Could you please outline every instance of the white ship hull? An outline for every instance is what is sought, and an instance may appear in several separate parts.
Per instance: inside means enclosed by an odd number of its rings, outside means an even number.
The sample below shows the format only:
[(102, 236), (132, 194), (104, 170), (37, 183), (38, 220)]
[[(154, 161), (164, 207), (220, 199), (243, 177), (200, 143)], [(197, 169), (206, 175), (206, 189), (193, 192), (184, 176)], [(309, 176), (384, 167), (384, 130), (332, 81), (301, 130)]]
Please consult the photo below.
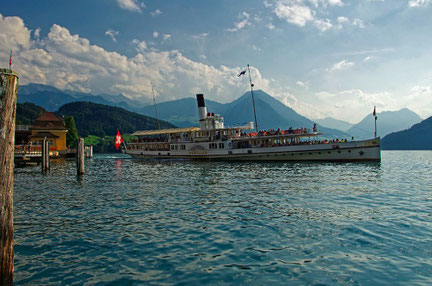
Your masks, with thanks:
[[(377, 138), (369, 140), (346, 142), (296, 145), (244, 148), (231, 148), (209, 149), (209, 142), (179, 144), (184, 146), (185, 150), (178, 150), (156, 151), (151, 151), (140, 149), (127, 150), (124, 152), (135, 158), (148, 159), (181, 159), (204, 160), (254, 161), (333, 161), (337, 162), (364, 161), (380, 161), (380, 139)], [(230, 146), (229, 141), (223, 146)]]

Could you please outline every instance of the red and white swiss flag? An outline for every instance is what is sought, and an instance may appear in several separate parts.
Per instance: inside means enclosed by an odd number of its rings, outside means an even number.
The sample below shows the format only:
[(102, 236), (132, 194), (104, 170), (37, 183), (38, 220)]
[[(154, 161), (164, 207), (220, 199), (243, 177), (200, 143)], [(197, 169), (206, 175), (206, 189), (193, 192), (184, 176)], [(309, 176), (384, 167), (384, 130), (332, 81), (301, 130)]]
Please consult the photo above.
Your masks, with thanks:
[(118, 151), (119, 146), (123, 143), (123, 139), (119, 131), (118, 131), (116, 136), (115, 139), (115, 146)]

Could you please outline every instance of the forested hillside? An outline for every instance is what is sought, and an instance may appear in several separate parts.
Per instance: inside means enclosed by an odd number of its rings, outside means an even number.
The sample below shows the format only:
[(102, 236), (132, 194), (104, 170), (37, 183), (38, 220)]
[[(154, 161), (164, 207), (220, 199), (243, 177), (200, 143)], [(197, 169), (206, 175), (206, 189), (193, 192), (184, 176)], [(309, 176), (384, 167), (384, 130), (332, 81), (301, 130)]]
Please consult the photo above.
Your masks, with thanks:
[[(109, 135), (115, 135), (118, 129), (122, 134), (127, 133), (132, 133), (138, 130), (144, 130), (157, 129), (157, 119), (125, 110), (121, 108), (99, 104), (88, 102), (73, 102), (61, 106), (57, 113), (60, 116), (73, 116), (78, 132), (81, 137), (86, 137), (89, 135), (95, 135), (101, 137)], [(160, 121), (160, 128), (172, 128), (176, 126), (164, 121)]]

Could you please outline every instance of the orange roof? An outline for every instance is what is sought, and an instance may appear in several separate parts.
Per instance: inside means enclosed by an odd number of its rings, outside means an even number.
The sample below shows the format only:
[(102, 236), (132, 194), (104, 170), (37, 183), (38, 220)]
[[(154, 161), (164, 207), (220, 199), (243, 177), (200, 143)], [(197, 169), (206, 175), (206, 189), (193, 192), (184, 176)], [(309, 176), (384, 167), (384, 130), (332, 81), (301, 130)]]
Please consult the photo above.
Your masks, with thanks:
[(63, 130), (67, 130), (67, 129), (63, 120), (54, 113), (52, 112), (46, 112), (43, 114), (38, 118), (36, 120), (34, 124), (30, 129), (35, 129), (39, 130), (50, 129)]

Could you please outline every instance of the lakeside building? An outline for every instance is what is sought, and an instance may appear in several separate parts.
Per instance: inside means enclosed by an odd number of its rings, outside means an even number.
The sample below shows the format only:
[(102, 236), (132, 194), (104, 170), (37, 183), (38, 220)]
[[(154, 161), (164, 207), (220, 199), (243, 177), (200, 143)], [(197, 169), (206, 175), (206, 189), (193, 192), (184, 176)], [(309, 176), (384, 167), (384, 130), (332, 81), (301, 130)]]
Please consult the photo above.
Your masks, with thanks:
[(67, 128), (63, 120), (54, 113), (52, 112), (46, 112), (36, 119), (34, 124), (29, 128), (31, 132), (30, 141), (32, 145), (41, 145), (45, 137), (49, 141), (49, 145), (51, 150), (56, 150), (60, 154), (64, 154), (67, 152), (66, 139)]

